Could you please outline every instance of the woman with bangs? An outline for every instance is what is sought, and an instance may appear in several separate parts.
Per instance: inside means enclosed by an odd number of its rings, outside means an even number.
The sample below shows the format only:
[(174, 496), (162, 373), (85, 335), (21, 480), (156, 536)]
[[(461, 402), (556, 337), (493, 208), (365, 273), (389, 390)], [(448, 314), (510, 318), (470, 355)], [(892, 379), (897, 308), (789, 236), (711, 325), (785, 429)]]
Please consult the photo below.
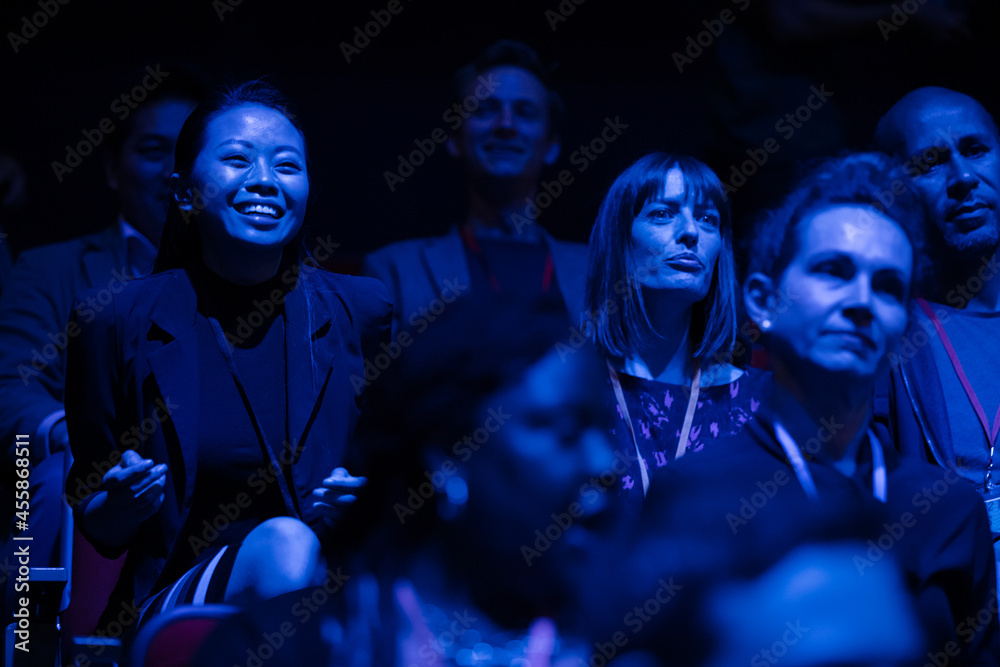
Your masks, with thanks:
[(635, 162), (616, 179), (603, 202), (591, 235), (584, 324), (606, 361), (617, 411), (612, 429), (621, 455), (614, 481), (631, 506), (638, 507), (663, 468), (681, 456), (719, 445), (754, 417), (771, 375), (733, 365), (737, 327), (737, 282), (733, 252), (731, 212), (723, 184), (709, 167), (692, 157), (680, 154), (652, 153)]

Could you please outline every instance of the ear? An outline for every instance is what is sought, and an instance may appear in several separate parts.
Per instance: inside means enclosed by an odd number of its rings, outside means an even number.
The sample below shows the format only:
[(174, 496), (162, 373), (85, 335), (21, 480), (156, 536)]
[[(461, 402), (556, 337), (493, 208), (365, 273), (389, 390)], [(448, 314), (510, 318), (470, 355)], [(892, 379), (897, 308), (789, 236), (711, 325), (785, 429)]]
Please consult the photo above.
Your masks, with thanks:
[(557, 135), (553, 135), (546, 150), (544, 161), (545, 166), (552, 166), (558, 159), (561, 149), (561, 141)]
[(758, 326), (763, 331), (767, 331), (774, 319), (776, 302), (775, 293), (775, 286), (771, 278), (761, 273), (753, 273), (748, 276), (743, 287), (744, 302), (747, 314)]
[(189, 180), (177, 173), (173, 173), (170, 179), (169, 191), (181, 210), (190, 212), (193, 207), (193, 198)]

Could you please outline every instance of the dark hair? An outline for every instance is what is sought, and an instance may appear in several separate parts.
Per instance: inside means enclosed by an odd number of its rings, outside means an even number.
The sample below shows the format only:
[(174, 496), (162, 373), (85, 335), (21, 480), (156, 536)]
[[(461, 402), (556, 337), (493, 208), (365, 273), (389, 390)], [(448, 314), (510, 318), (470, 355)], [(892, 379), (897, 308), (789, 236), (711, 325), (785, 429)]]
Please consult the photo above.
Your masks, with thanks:
[(492, 69), (503, 66), (512, 66), (525, 70), (537, 78), (544, 86), (548, 92), (548, 114), (550, 134), (556, 134), (562, 122), (565, 111), (564, 104), (560, 96), (552, 89), (551, 80), (553, 66), (544, 64), (536, 52), (528, 45), (518, 41), (503, 39), (492, 44), (485, 49), (471, 62), (457, 70), (452, 79), (452, 92), (455, 102), (461, 102), (467, 94), (467, 89), (479, 76)]
[[(258, 105), (277, 111), (286, 117), (305, 139), (301, 128), (282, 93), (268, 82), (259, 79), (244, 82), (222, 88), (206, 102), (198, 106), (186, 120), (178, 137), (175, 150), (174, 171), (184, 181), (190, 174), (197, 157), (204, 145), (204, 133), (210, 121), (225, 111), (247, 105)], [(173, 268), (191, 266), (201, 262), (200, 239), (196, 223), (199, 209), (187, 212), (180, 209), (174, 195), (172, 183), (168, 211), (154, 271), (158, 272)], [(286, 256), (294, 252), (301, 260), (308, 254), (302, 246), (304, 224), (297, 237), (286, 246)]]
[(722, 246), (713, 274), (708, 295), (693, 308), (690, 332), (692, 340), (700, 341), (694, 355), (695, 359), (730, 358), (737, 330), (737, 279), (733, 250), (731, 210), (724, 186), (717, 176), (707, 165), (688, 155), (674, 153), (656, 152), (640, 158), (617, 177), (601, 205), (590, 239), (590, 256), (586, 288), (584, 323), (603, 355), (615, 358), (624, 357), (654, 343), (656, 334), (646, 312), (633, 258), (631, 232), (633, 221), (646, 203), (662, 189), (668, 172), (676, 166), (683, 174), (689, 196), (710, 200), (719, 210)]
[(917, 285), (922, 274), (919, 264), (923, 237), (924, 211), (906, 176), (886, 154), (873, 152), (846, 154), (812, 163), (790, 193), (779, 207), (766, 213), (755, 229), (749, 268), (750, 272), (761, 272), (775, 280), (782, 274), (798, 251), (799, 234), (794, 232), (802, 222), (833, 206), (846, 205), (870, 207), (873, 213), (882, 215), (895, 222), (906, 235), (912, 246), (914, 270), (911, 286)]
[[(194, 106), (203, 103), (210, 94), (212, 87), (207, 77), (195, 69), (177, 64), (164, 65), (159, 63), (155, 66), (149, 66), (144, 69), (131, 72), (123, 81), (119, 90), (126, 90), (141, 87), (146, 91), (146, 95), (133, 111), (124, 117), (113, 132), (107, 135), (106, 149), (110, 160), (115, 163), (119, 158), (120, 151), (134, 130), (136, 116), (145, 109), (165, 100), (175, 100), (190, 101)], [(153, 87), (136, 85), (155, 75), (157, 82)]]

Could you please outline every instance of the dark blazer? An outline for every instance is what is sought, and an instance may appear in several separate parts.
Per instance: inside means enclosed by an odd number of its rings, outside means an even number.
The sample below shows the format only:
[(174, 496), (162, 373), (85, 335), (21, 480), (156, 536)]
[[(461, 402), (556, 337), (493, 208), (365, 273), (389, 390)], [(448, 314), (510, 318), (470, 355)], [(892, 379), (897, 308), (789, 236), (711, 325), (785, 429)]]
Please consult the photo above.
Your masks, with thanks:
[(955, 469), (956, 461), (944, 394), (931, 345), (941, 344), (932, 336), (928, 336), (918, 319), (921, 315), (911, 312), (909, 326), (903, 337), (904, 341), (925, 340), (925, 345), (910, 348), (913, 352), (901, 349), (900, 356), (893, 358), (889, 375), (880, 379), (875, 388), (873, 409), (875, 420), (886, 428), (894, 446), (906, 456), (914, 456), (947, 468)]
[(819, 502), (810, 503), (775, 435), (772, 420), (765, 405), (726, 448), (709, 449), (671, 464), (655, 499), (652, 492), (647, 501), (667, 514), (672, 511), (671, 528), (690, 531), (737, 562), (760, 558), (770, 566), (793, 546), (816, 539), (816, 517), (827, 517), (822, 539), (843, 539), (846, 524), (830, 521), (835, 515), (847, 520), (859, 545), (853, 563), (860, 578), (884, 560), (896, 560), (916, 601), (929, 650), (939, 654), (951, 640), (962, 654), (948, 665), (1000, 665), (1000, 625), (996, 614), (977, 618), (981, 611), (995, 604), (996, 576), (988, 517), (981, 498), (970, 483), (951, 471), (897, 454), (880, 425), (873, 425), (886, 462), (887, 496), (885, 504), (877, 502), (872, 493), (872, 458), (868, 440), (861, 445), (856, 473), (849, 478), (820, 456), (808, 458), (806, 463), (818, 490)]
[[(113, 557), (123, 550), (101, 544), (85, 533), (82, 517), (104, 472), (118, 461), (123, 450), (133, 448), (145, 458), (169, 464), (164, 502), (156, 514), (144, 523), (132, 544), (113, 601), (143, 600), (169, 583), (162, 578), (190, 510), (196, 483), (212, 483), (198, 478), (197, 461), (199, 403), (219, 399), (199, 395), (197, 318), (197, 296), (186, 271), (175, 269), (134, 281), (88, 321), (78, 309), (73, 316), (82, 333), (70, 341), (66, 404), (71, 446), (75, 460), (65, 487), (80, 529), (103, 555)], [(289, 440), (281, 450), (291, 462), (293, 486), (305, 521), (322, 536), (322, 522), (305, 501), (336, 466), (344, 464), (360, 412), (363, 390), (356, 391), (351, 376), (364, 377), (364, 359), (375, 354), (390, 335), (391, 309), (384, 287), (375, 280), (334, 274), (311, 267), (301, 272), (298, 284), (284, 299), (286, 326), (286, 366), (291, 380), (287, 385)]]
[(66, 349), (69, 337), (67, 327), (77, 295), (92, 288), (104, 288), (108, 293), (122, 290), (127, 275), (125, 247), (119, 225), (115, 224), (101, 232), (65, 242), (28, 250), (20, 255), (0, 300), (0, 437), (10, 458), (16, 433), (31, 435), (33, 447), (42, 447), (53, 422), (62, 417), (66, 362)]
[[(411, 318), (418, 317), (421, 308), (427, 309), (437, 298), (451, 302), (456, 297), (467, 297), (470, 293), (470, 274), (465, 247), (457, 227), (453, 227), (447, 234), (437, 237), (406, 240), (389, 245), (370, 254), (364, 259), (363, 274), (382, 280), (389, 290), (394, 304), (393, 321), (393, 334), (412, 326)], [(557, 240), (540, 229), (552, 255), (557, 284), (562, 293), (572, 323), (578, 323), (583, 309), (585, 283), (589, 256), (587, 245)]]

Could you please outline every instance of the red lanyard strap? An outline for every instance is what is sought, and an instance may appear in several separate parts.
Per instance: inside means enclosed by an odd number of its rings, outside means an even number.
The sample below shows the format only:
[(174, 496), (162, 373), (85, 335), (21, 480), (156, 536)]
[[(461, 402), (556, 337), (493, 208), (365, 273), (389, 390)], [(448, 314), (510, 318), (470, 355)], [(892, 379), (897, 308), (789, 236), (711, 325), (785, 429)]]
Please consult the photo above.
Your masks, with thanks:
[(992, 463), (992, 448), (1000, 431), (1000, 406), (999, 406), (991, 428), (984, 409), (965, 372), (954, 348), (944, 328), (943, 324), (925, 299), (918, 298), (917, 302), (932, 323), (942, 343), (959, 380), (982, 426), (991, 448), (991, 465)]
[[(460, 230), (460, 236), (465, 244), (478, 259), (494, 292), (498, 294), (502, 293), (502, 289), (496, 276), (490, 267), (479, 243), (469, 227)], [(546, 245), (546, 256), (542, 279), (542, 292), (547, 293), (551, 286), (554, 275), (554, 261), (550, 250)]]

